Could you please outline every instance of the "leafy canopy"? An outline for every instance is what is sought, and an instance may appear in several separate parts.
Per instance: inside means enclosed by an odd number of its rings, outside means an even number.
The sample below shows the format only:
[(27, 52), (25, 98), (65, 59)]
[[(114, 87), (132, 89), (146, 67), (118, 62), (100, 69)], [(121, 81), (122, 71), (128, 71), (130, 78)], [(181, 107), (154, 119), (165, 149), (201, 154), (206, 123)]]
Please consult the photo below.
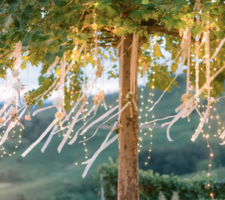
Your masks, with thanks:
[[(194, 9), (195, 0), (129, 0), (125, 1), (117, 0), (97, 0), (99, 1), (86, 0), (0, 0), (0, 76), (5, 77), (7, 68), (13, 68), (13, 62), (12, 53), (6, 54), (13, 50), (15, 45), (18, 41), (22, 41), (23, 47), (23, 52), (21, 68), (25, 69), (28, 63), (34, 66), (42, 65), (42, 70), (39, 79), (40, 87), (36, 90), (30, 92), (31, 98), (34, 98), (49, 88), (60, 72), (60, 62), (56, 67), (51, 76), (47, 78), (46, 75), (47, 70), (54, 61), (57, 56), (61, 58), (65, 52), (68, 65), (71, 61), (71, 56), (77, 53), (73, 51), (76, 43), (81, 44), (87, 40), (87, 58), (88, 63), (94, 65), (94, 31), (98, 31), (99, 57), (98, 64), (101, 69), (103, 69), (102, 63), (106, 60), (116, 61), (118, 58), (118, 52), (115, 48), (123, 35), (131, 34), (134, 32), (141, 37), (142, 44), (139, 53), (139, 73), (143, 74), (143, 65), (147, 71), (149, 80), (153, 79), (153, 73), (152, 68), (155, 67), (156, 74), (155, 78), (157, 88), (163, 91), (172, 79), (171, 75), (177, 70), (179, 63), (172, 65), (170, 73), (168, 70), (168, 64), (160, 64), (159, 60), (165, 58), (163, 52), (168, 51), (171, 55), (171, 59), (174, 59), (180, 48), (179, 46), (181, 39), (179, 32), (192, 25), (192, 40), (193, 44), (191, 50), (193, 54), (195, 50), (194, 39), (198, 33), (203, 34), (206, 28), (210, 28), (211, 55), (215, 52), (220, 40), (224, 38), (225, 26), (223, 19), (225, 18), (225, 4), (220, 0), (213, 3), (211, 1), (201, 0), (199, 4), (201, 11)], [(82, 77), (84, 62), (84, 51), (77, 61), (68, 75), (65, 80), (70, 82), (69, 86), (65, 86), (66, 96), (68, 100), (72, 93), (81, 89)], [(223, 84), (225, 72), (222, 72), (212, 83), (213, 90), (211, 95), (218, 96), (224, 91)], [(224, 56), (225, 50), (223, 46), (221, 50), (211, 64), (211, 74), (215, 74), (215, 70), (221, 68), (225, 60)], [(200, 88), (205, 82), (205, 67), (203, 62), (200, 62)], [(112, 69), (108, 72), (110, 78), (118, 77), (118, 65), (113, 65)], [(191, 67), (191, 80), (194, 85), (195, 75), (194, 64)], [(195, 20), (198, 15), (204, 23), (198, 25)], [(200, 59), (205, 55), (204, 48), (200, 48)], [(48, 98), (50, 94), (48, 92), (43, 98)], [(76, 94), (71, 97), (76, 100)], [(153, 87), (149, 81), (149, 88)], [(209, 21), (207, 27), (204, 24)]]

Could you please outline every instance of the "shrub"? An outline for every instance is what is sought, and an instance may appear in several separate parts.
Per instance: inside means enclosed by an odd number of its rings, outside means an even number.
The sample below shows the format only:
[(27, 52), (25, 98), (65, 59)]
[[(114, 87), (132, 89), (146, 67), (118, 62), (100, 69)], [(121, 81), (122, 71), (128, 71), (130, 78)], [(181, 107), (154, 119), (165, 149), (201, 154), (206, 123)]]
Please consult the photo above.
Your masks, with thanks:
[[(223, 189), (225, 186), (225, 182), (220, 182), (215, 180), (215, 174), (209, 177), (206, 173), (202, 173), (191, 179), (185, 179), (181, 180), (178, 176), (170, 175), (162, 175), (155, 173), (151, 170), (145, 171), (140, 170), (139, 173), (140, 200), (149, 200), (158, 199), (159, 194), (161, 191), (167, 200), (172, 200), (173, 192), (177, 192), (179, 196), (179, 199), (185, 200), (202, 199), (212, 199), (209, 194), (213, 193), (214, 199), (225, 199), (225, 190)], [(117, 184), (118, 172), (117, 163), (113, 163), (109, 164), (105, 163), (101, 165), (97, 173), (97, 177), (100, 177), (101, 173), (103, 177), (103, 182), (104, 192), (106, 200), (115, 200), (117, 195)], [(208, 184), (210, 184), (210, 188), (207, 187)]]

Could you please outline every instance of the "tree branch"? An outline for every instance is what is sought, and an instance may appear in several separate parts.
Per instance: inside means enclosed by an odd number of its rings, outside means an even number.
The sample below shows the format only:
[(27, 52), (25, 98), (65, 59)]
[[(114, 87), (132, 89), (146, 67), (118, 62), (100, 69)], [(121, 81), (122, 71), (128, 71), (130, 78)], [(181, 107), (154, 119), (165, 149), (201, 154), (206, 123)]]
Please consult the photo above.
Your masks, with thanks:
[[(179, 31), (177, 29), (173, 29), (169, 30), (162, 25), (156, 25), (159, 24), (159, 21), (153, 20), (155, 19), (151, 19), (148, 21), (142, 21), (141, 25), (143, 26), (147, 26), (148, 27), (148, 31), (149, 33), (153, 31), (168, 34), (166, 35), (171, 35), (179, 38), (183, 38), (179, 35)], [(193, 39), (192, 37), (191, 40), (194, 44), (195, 40), (194, 37)]]
[(1, 55), (0, 59), (2, 59), (8, 55), (9, 54), (13, 52), (15, 50), (12, 50), (6, 53), (2, 56)]

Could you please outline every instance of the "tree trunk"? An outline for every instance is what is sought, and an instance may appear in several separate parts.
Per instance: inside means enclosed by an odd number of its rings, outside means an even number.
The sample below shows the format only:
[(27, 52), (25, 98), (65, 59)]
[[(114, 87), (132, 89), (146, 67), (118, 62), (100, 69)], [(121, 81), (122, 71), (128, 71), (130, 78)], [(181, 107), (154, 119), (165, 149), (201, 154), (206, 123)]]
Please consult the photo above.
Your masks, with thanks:
[[(120, 124), (123, 126), (120, 130), (119, 135), (119, 158), (118, 179), (118, 200), (139, 200), (139, 187), (138, 164), (138, 132), (139, 128), (138, 123), (138, 110), (137, 112), (132, 104), (133, 116), (132, 118), (131, 115), (129, 106), (122, 112), (120, 120)], [(127, 102), (125, 96), (130, 90), (130, 72), (131, 56), (131, 52), (132, 48), (129, 47), (132, 45), (133, 38), (133, 34), (131, 34), (126, 36), (126, 39), (124, 39), (124, 53), (125, 53), (124, 57), (123, 66), (123, 72), (122, 79), (123, 77), (122, 90), (122, 108)], [(137, 105), (138, 96), (137, 83), (137, 76), (136, 78), (135, 91), (134, 95), (134, 99)]]

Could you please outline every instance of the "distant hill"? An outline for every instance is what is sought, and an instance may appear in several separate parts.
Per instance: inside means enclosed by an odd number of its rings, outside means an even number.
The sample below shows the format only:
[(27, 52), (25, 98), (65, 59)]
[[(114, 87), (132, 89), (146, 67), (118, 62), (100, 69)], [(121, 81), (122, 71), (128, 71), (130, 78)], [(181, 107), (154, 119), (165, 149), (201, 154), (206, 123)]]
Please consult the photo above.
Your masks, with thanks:
[[(61, 153), (58, 155), (57, 148), (62, 139), (62, 132), (60, 135), (56, 134), (44, 154), (40, 151), (46, 138), (37, 146), (24, 158), (20, 157), (24, 151), (46, 128), (53, 119), (56, 109), (53, 108), (38, 114), (29, 121), (23, 121), (26, 128), (23, 132), (23, 141), (14, 155), (10, 157), (6, 155), (0, 161), (0, 200), (63, 200), (67, 199), (86, 200), (94, 200), (98, 199), (98, 183), (92, 177), (98, 166), (104, 162), (108, 162), (108, 157), (117, 158), (118, 152), (117, 142), (114, 143), (101, 153), (94, 163), (85, 179), (81, 177), (85, 166), (82, 165), (76, 166), (75, 163), (80, 163), (85, 160), (84, 144), (78, 142), (82, 140), (81, 135), (73, 146), (65, 145)], [(146, 167), (145, 163), (149, 154), (150, 138), (150, 132), (145, 125), (142, 131), (143, 135), (142, 148), (139, 155), (139, 166), (143, 169), (152, 169), (157, 172), (162, 173), (174, 173), (180, 175), (199, 172), (208, 164), (209, 154), (209, 150), (206, 146), (206, 140), (201, 135), (195, 143), (191, 142), (191, 137), (199, 122), (199, 118), (198, 114), (194, 112), (191, 116), (191, 123), (184, 119), (180, 120), (174, 124), (170, 131), (173, 142), (169, 142), (166, 137), (166, 128), (161, 128), (161, 122), (157, 124), (153, 130), (151, 159)], [(172, 88), (171, 93), (166, 93), (159, 104), (155, 108), (153, 112), (156, 119), (175, 114), (175, 108), (180, 105), (180, 96), (185, 93), (185, 87), (184, 76), (179, 76), (177, 80), (179, 83), (180, 88)], [(224, 169), (225, 163), (224, 147), (218, 145), (219, 140), (211, 136), (210, 141), (214, 153), (213, 168), (221, 167), (215, 170), (222, 176), (219, 171)], [(89, 159), (99, 147), (110, 129), (107, 125), (100, 129), (96, 136), (86, 142), (88, 151)], [(151, 113), (147, 113), (146, 104), (150, 108), (151, 103), (148, 103), (149, 93), (153, 93), (149, 89), (140, 87), (139, 90), (139, 107), (141, 108), (142, 99), (140, 97), (143, 93), (143, 110), (140, 115), (143, 122), (152, 120)], [(12, 153), (14, 145), (18, 142), (18, 131), (13, 139), (9, 139), (4, 146)], [(223, 100), (216, 105), (222, 124), (224, 124), (225, 116)], [(117, 98), (117, 94), (111, 94), (106, 96), (107, 105), (113, 104)], [(217, 132), (217, 121), (211, 124), (210, 134), (212, 135)], [(163, 91), (155, 90), (153, 100), (156, 101)], [(97, 127), (97, 125), (87, 132), (87, 137), (92, 135)], [(105, 112), (103, 107), (100, 107), (96, 117)], [(74, 131), (81, 127), (82, 122), (79, 122), (75, 127)], [(113, 119), (110, 123), (112, 123), (117, 119)]]

